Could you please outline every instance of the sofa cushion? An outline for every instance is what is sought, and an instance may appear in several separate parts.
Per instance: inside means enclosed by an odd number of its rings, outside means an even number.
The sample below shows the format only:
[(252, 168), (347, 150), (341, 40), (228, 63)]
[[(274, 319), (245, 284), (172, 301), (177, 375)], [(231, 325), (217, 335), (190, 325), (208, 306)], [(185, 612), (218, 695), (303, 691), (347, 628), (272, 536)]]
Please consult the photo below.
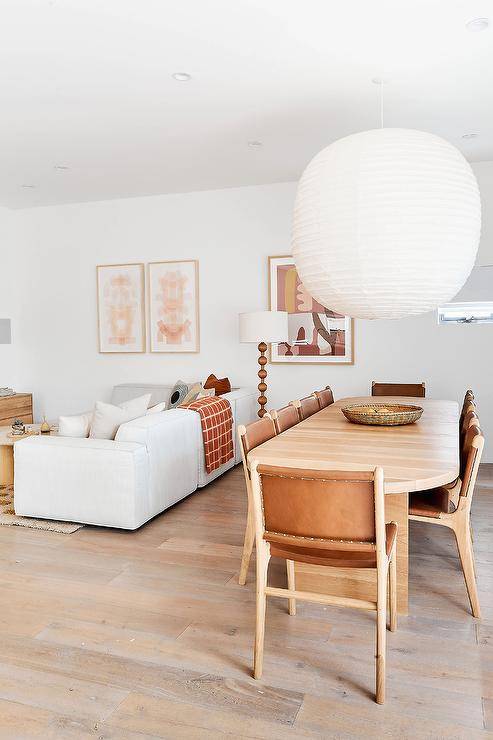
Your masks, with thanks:
[(146, 414), (151, 414), (158, 413), (162, 412), (166, 410), (166, 402), (163, 401), (147, 409)]
[(188, 391), (187, 393), (181, 402), (181, 404), (189, 403), (197, 399), (204, 389), (201, 382), (196, 382), (188, 386)]
[(147, 394), (125, 402), (117, 406), (98, 401), (95, 406), (91, 425), (90, 438), (113, 440), (121, 424), (127, 422), (145, 415), (150, 398), (150, 394)]
[(93, 412), (91, 411), (79, 415), (61, 416), (59, 418), (59, 428), (58, 435), (63, 437), (86, 438), (89, 436), (91, 424), (93, 416)]
[(189, 387), (187, 384), (180, 380), (175, 383), (175, 384), (171, 392), (170, 397), (169, 404), (169, 408), (175, 408), (181, 404), (188, 393)]

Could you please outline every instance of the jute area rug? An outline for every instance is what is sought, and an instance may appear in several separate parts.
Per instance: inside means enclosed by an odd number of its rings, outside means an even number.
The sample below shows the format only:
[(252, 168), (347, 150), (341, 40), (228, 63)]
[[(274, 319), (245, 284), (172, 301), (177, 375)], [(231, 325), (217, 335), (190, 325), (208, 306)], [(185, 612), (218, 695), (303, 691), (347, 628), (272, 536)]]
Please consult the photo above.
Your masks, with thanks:
[(85, 525), (69, 522), (64, 522), (17, 516), (14, 511), (13, 500), (13, 486), (7, 486), (5, 487), (0, 487), (0, 525), (15, 526), (30, 528), (67, 534), (71, 534)]

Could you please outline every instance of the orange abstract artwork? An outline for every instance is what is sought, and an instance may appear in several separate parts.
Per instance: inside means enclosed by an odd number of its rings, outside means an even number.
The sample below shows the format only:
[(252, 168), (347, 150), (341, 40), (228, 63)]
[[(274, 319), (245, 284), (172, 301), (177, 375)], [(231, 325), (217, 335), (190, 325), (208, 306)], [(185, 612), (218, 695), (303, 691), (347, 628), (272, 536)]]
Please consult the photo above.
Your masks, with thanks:
[(286, 342), (271, 344), (271, 361), (293, 364), (328, 363), (351, 364), (353, 360), (352, 343), (353, 324), (350, 318), (323, 306), (307, 292), (300, 279), (292, 257), (269, 257), (270, 309), (288, 312), (288, 338)]
[(137, 352), (145, 350), (145, 340), (143, 326), (143, 264), (133, 265), (111, 265), (98, 267), (98, 286), (100, 341), (100, 352)]
[(150, 301), (151, 351), (166, 352), (181, 352), (198, 351), (198, 286), (197, 263), (193, 261), (175, 262), (151, 263), (149, 267)]

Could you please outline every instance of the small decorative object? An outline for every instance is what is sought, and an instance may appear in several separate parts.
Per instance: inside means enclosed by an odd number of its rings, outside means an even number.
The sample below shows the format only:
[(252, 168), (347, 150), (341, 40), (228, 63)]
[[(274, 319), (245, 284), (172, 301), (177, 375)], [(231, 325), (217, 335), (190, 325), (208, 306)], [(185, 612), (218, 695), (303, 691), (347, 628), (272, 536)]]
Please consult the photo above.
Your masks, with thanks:
[(24, 423), (19, 419), (15, 419), (11, 427), (13, 436), (21, 436), (25, 434), (26, 432), (26, 428)]
[(423, 408), (419, 406), (407, 405), (385, 404), (354, 404), (340, 409), (349, 422), (359, 424), (385, 426), (405, 425), (413, 423), (419, 419), (423, 412)]
[(341, 314), (359, 318), (398, 318), (430, 311), (450, 301), (464, 284), (473, 267), (479, 243), (481, 223), (481, 210), (479, 189), (471, 167), (459, 150), (444, 139), (425, 132), (400, 128), (382, 128), (354, 134), (334, 142), (314, 157), (305, 170), (299, 183), (294, 211), (292, 253), (303, 285), (313, 298)]
[(0, 388), (0, 397), (9, 397), (15, 395), (15, 391), (11, 388), (9, 387), (4, 387)]
[(288, 341), (271, 344), (270, 359), (272, 363), (297, 364), (350, 364), (354, 363), (353, 321), (349, 316), (345, 316), (323, 306), (310, 296), (301, 282), (292, 256), (270, 256), (269, 261), (269, 283), (270, 307), (272, 311), (286, 311), (288, 315)]
[(267, 374), (265, 367), (268, 359), (265, 355), (267, 348), (266, 342), (286, 342), (288, 338), (288, 314), (284, 311), (259, 311), (248, 313), (239, 314), (239, 323), (240, 343), (258, 343), (258, 349), (260, 353), (258, 360), (260, 367), (258, 374), (260, 381), (258, 388), (260, 395), (258, 399), (259, 406), (258, 415), (261, 419), (266, 414), (265, 407), (268, 401), (265, 394), (267, 387), (265, 381)]
[(175, 353), (192, 352), (199, 352), (199, 292), (198, 261), (194, 260), (149, 263), (149, 323), (151, 352)]
[(51, 428), (49, 423), (47, 421), (45, 416), (43, 416), (43, 420), (41, 424), (40, 429), (41, 434), (48, 434), (51, 432)]
[(102, 265), (97, 267), (97, 282), (99, 333), (99, 350), (103, 353), (126, 353), (145, 352), (145, 308), (144, 293), (145, 287), (144, 266), (141, 262), (136, 264)]

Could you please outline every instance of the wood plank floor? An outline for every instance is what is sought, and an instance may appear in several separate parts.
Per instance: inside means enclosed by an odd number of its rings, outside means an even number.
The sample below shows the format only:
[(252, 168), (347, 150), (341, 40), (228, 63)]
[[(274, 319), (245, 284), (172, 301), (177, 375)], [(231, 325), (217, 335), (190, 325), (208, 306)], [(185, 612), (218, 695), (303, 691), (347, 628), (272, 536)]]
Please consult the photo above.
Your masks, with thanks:
[[(452, 534), (437, 527), (410, 522), (410, 615), (400, 618), (398, 632), (388, 636), (387, 703), (382, 707), (374, 704), (374, 615), (300, 603), (296, 617), (287, 616), (285, 601), (271, 599), (268, 605), (264, 676), (259, 683), (251, 678), (254, 613), (254, 568), (252, 563), (246, 587), (237, 585), (245, 512), (244, 481), (239, 467), (134, 533), (86, 527), (71, 535), (0, 526), (0, 738), (100, 738), (134, 740), (149, 738), (493, 738), (493, 466), (483, 466), (473, 505), (475, 545), (483, 619), (480, 624), (471, 617)], [(284, 584), (284, 565), (273, 560), (270, 582)]]

